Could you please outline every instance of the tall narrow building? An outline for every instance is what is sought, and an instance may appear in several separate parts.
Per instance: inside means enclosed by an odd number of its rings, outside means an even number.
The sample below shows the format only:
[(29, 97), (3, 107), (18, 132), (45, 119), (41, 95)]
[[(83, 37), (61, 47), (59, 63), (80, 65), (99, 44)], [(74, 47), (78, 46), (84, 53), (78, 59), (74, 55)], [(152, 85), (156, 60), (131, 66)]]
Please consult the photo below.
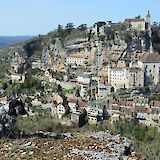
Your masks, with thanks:
[(150, 38), (150, 43), (149, 41), (150, 46), (149, 51), (151, 53), (153, 53), (152, 38), (150, 37), (152, 37), (151, 30), (151, 15), (149, 10), (146, 16), (146, 28), (145, 26), (146, 30), (146, 33), (147, 31)]
[(149, 10), (146, 16), (146, 29), (149, 30), (150, 30), (151, 19), (151, 15)]

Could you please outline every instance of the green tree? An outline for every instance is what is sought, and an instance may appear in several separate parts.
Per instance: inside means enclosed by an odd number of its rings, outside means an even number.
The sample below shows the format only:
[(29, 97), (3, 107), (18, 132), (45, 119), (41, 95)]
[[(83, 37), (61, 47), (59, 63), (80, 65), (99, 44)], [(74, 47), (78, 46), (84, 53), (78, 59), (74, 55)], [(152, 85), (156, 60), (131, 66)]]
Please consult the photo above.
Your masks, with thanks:
[(78, 26), (78, 30), (83, 31), (85, 31), (87, 29), (87, 25), (85, 24), (80, 24), (82, 25)]
[(5, 90), (6, 90), (8, 86), (7, 83), (3, 83), (2, 85), (2, 89)]
[(58, 30), (57, 28), (58, 36), (63, 37), (64, 37), (64, 30), (62, 25), (58, 25)]
[(58, 88), (58, 93), (61, 94), (63, 89), (62, 88), (62, 87), (59, 83), (57, 90)]
[(67, 23), (66, 27), (65, 25), (65, 30), (67, 34), (70, 34), (74, 29), (74, 24), (72, 23)]

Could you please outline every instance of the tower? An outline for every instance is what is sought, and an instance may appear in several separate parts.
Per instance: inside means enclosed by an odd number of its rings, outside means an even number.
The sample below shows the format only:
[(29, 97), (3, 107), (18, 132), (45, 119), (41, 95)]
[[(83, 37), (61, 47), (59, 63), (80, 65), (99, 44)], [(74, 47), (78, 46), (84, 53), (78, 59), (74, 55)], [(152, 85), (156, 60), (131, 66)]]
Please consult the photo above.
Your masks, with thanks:
[(153, 53), (153, 49), (151, 37), (152, 37), (151, 28), (151, 15), (149, 10), (146, 16), (146, 31), (147, 31), (150, 38), (149, 43), (150, 46), (149, 51), (151, 53)]
[(151, 15), (149, 10), (146, 16), (146, 29), (150, 29), (151, 19)]

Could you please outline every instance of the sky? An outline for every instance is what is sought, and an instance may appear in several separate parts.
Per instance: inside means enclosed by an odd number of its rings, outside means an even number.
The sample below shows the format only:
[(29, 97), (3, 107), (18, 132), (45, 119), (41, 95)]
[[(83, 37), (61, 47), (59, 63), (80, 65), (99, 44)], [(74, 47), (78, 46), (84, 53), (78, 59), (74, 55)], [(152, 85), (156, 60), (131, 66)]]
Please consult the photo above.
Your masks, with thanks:
[(152, 22), (157, 21), (155, 22), (160, 22), (160, 0), (0, 0), (0, 36), (30, 35), (46, 34), (51, 31), (57, 28), (58, 24), (65, 26), (68, 22), (72, 22), (77, 26), (81, 24), (86, 24), (89, 26), (98, 21), (105, 21), (112, 20), (113, 22), (117, 22), (122, 21), (126, 18), (133, 18), (139, 15), (144, 18), (145, 18), (148, 10), (150, 10), (152, 18)]

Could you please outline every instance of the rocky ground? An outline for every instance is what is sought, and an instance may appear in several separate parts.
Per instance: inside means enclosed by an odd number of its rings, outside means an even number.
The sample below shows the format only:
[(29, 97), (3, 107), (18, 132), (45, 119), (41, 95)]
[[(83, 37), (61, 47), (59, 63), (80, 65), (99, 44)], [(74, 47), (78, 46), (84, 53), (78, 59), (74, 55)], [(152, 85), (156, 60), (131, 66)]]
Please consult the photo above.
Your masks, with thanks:
[[(2, 160), (14, 159), (18, 160), (25, 159), (31, 159), (35, 160), (39, 159), (50, 160), (103, 160), (116, 160), (120, 159), (129, 160), (134, 160), (143, 159), (142, 155), (138, 154), (134, 152), (131, 146), (132, 144), (131, 140), (126, 137), (122, 137), (119, 135), (113, 135), (108, 131), (104, 132), (102, 131), (100, 132), (89, 133), (81, 134), (75, 134), (73, 137), (71, 134), (67, 134), (58, 136), (55, 134), (48, 133), (44, 133), (36, 134), (40, 136), (35, 136), (31, 138), (25, 138), (13, 140), (3, 140), (5, 139), (0, 140), (0, 156)], [(131, 152), (127, 149), (131, 147)]]

